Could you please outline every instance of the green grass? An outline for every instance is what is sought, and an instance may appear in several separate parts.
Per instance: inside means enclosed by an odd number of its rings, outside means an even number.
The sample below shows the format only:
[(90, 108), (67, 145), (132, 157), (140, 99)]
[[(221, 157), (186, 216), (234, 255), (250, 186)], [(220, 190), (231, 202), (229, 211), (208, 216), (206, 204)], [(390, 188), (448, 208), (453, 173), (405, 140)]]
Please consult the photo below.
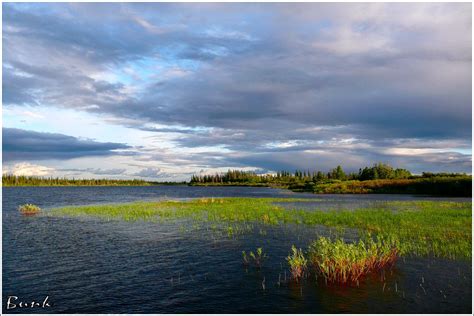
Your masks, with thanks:
[(309, 201), (302, 199), (255, 198), (207, 198), (184, 201), (139, 202), (120, 204), (63, 207), (50, 210), (49, 214), (67, 216), (89, 216), (130, 221), (162, 221), (184, 219), (220, 224), (225, 223), (234, 230), (239, 224), (280, 225), (288, 224), (319, 225), (340, 228), (352, 228), (359, 229), (362, 237), (366, 232), (397, 241), (399, 255), (430, 255), (448, 258), (471, 258), (472, 251), (471, 234), (471, 202), (440, 202), (430, 201), (386, 202), (374, 208), (363, 208), (352, 211), (329, 211), (287, 210), (273, 203), (278, 202)]
[(310, 245), (308, 253), (309, 260), (315, 269), (317, 274), (332, 283), (340, 283), (344, 284), (358, 282), (359, 279), (372, 272), (377, 271), (383, 268), (392, 266), (395, 262), (397, 258), (398, 252), (397, 248), (398, 244), (397, 240), (378, 238), (374, 241), (371, 237), (352, 243), (347, 243), (340, 239), (333, 241), (325, 237), (321, 237)]

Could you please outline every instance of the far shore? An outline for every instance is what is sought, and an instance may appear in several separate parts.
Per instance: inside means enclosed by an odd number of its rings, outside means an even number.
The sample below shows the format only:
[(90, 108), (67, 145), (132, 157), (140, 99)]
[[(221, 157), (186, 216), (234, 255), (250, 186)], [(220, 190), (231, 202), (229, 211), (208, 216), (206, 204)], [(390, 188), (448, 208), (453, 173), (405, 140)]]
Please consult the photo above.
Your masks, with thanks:
[(326, 181), (318, 183), (307, 182), (275, 183), (255, 183), (249, 182), (215, 183), (162, 182), (155, 182), (137, 181), (128, 183), (127, 180), (120, 180), (116, 182), (114, 180), (100, 181), (96, 182), (93, 180), (70, 180), (66, 183), (55, 183), (51, 181), (44, 180), (40, 183), (2, 183), (2, 187), (106, 187), (104, 186), (115, 187), (162, 186), (191, 186), (214, 187), (268, 187), (278, 189), (286, 189), (295, 192), (319, 194), (403, 194), (435, 196), (456, 197), (472, 197), (472, 176), (465, 176), (463, 177), (446, 177), (403, 179), (386, 179), (361, 181), (357, 180), (350, 180), (342, 181), (338, 180)]

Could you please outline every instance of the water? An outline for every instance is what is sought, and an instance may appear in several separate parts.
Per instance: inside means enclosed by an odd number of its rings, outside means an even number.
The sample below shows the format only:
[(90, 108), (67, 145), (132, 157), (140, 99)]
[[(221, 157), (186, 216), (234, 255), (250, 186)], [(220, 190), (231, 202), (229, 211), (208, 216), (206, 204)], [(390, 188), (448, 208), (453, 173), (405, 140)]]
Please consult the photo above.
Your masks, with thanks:
[[(75, 204), (90, 204), (171, 198), (246, 196), (251, 197), (292, 197), (316, 199), (308, 203), (328, 209), (368, 206), (390, 200), (435, 199), (400, 195), (340, 195), (316, 196), (266, 188), (165, 186), (161, 187), (109, 187), (3, 188), (3, 312), (44, 313), (290, 313), (332, 313), (341, 312), (364, 313), (471, 313), (471, 262), (434, 259), (407, 258), (398, 262), (395, 269), (386, 273), (385, 285), (376, 274), (356, 287), (327, 286), (311, 278), (301, 284), (284, 283), (285, 261), (292, 244), (305, 248), (311, 239), (329, 229), (318, 227), (306, 227), (296, 226), (255, 228), (245, 234), (234, 236), (219, 235), (205, 224), (182, 230), (183, 223), (160, 223), (106, 221), (87, 218), (21, 217), (16, 209), (19, 204), (33, 203), (45, 208)], [(241, 250), (254, 250), (259, 246), (264, 248), (269, 258), (262, 269), (244, 268), (241, 262)], [(47, 296), (52, 307), (6, 310), (6, 302), (9, 295), (17, 296), (22, 301), (41, 301)]]

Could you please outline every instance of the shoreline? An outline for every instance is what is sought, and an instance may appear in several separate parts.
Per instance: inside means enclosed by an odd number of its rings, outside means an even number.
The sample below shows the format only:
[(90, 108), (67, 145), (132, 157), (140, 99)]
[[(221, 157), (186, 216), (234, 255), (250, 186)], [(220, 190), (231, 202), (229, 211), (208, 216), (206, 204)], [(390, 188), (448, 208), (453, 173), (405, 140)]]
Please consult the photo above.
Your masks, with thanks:
[(372, 195), (391, 195), (395, 196), (400, 195), (400, 196), (407, 195), (422, 197), (447, 198), (472, 198), (472, 195), (448, 194), (433, 194), (422, 192), (387, 192), (379, 191), (365, 192), (355, 191), (333, 192), (315, 192), (296, 189), (280, 186), (262, 185), (240, 184), (158, 184), (136, 185), (123, 185), (119, 184), (115, 185), (107, 184), (109, 185), (2, 185), (2, 188), (14, 188), (23, 187), (27, 188), (38, 187), (42, 188), (75, 187), (161, 187), (165, 186), (194, 187), (248, 187), (267, 188), (285, 190), (294, 193), (304, 193), (311, 194), (315, 196), (332, 195), (353, 195), (357, 196)]

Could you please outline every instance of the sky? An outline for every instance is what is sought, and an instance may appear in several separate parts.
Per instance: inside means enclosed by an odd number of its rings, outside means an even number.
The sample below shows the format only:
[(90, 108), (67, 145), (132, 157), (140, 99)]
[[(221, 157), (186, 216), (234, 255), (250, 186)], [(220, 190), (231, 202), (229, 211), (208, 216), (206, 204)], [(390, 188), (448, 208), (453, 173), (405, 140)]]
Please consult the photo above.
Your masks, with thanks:
[(189, 180), (192, 174), (206, 174), (237, 169), (266, 173), (298, 169), (326, 171), (340, 164), (349, 172), (381, 161), (414, 172), (471, 172), (472, 104), (472, 20), (470, 3), (372, 3), (368, 4), (314, 3), (36, 3), (3, 3), (2, 67), (3, 135), (3, 172), (21, 175), (55, 176), (81, 178), (109, 178), (175, 181)]

